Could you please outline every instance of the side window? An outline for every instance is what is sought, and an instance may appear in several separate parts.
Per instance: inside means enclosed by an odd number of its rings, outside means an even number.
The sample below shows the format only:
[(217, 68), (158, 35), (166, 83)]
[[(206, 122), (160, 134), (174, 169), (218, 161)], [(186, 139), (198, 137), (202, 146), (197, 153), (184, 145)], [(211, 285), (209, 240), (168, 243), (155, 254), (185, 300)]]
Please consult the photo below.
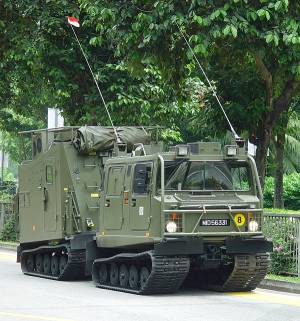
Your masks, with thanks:
[(107, 195), (114, 196), (120, 196), (122, 192), (123, 188), (124, 174), (124, 167), (120, 166), (116, 166), (118, 167), (110, 167), (108, 172), (107, 187)]
[(134, 169), (133, 188), (133, 193), (138, 194), (146, 194), (149, 192), (149, 188), (151, 180), (152, 164), (153, 163), (143, 163), (139, 164), (136, 164)]
[(46, 168), (46, 183), (49, 184), (53, 184), (54, 177), (53, 176), (54, 172), (53, 170), (53, 166), (49, 165), (47, 165)]

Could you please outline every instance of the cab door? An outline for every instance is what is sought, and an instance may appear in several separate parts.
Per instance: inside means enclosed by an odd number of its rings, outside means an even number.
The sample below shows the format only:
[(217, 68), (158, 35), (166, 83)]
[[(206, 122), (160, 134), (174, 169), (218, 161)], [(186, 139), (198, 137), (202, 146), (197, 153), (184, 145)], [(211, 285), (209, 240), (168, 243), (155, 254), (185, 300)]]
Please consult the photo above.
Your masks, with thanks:
[(105, 191), (104, 221), (104, 227), (107, 229), (121, 229), (123, 221), (123, 195), (124, 185), (125, 165), (112, 165), (108, 167), (107, 173), (108, 173), (106, 182)]
[(151, 186), (153, 166), (152, 162), (146, 162), (142, 163), (139, 163), (134, 166), (133, 177), (132, 191), (130, 205), (130, 228), (133, 230), (146, 230), (149, 228), (151, 216)]
[(55, 158), (48, 158), (45, 163), (44, 176), (45, 178), (42, 191), (42, 196), (44, 207), (44, 230), (47, 232), (55, 232), (57, 228), (57, 200), (56, 191)]

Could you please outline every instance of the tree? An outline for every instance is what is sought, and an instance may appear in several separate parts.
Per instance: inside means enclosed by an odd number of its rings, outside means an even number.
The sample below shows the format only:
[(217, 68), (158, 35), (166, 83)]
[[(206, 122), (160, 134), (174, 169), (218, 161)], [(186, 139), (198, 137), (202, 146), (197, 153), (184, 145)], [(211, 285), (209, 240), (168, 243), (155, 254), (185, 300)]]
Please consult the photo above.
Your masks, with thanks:
[(284, 112), (281, 118), (281, 122), (279, 131), (277, 127), (277, 134), (275, 138), (273, 138), (275, 149), (275, 170), (274, 191), (274, 208), (284, 208), (283, 191), (283, 185), (284, 163), (284, 159), (285, 139), (288, 122), (288, 112)]
[(296, 105), (294, 102), (288, 112), (283, 113), (279, 123), (273, 133), (272, 141), (270, 147), (270, 159), (268, 169), (269, 174), (274, 175), (274, 208), (284, 208), (284, 199), (283, 201), (284, 191), (283, 184), (284, 178), (284, 174), (291, 174), (300, 171), (300, 122), (298, 113), (295, 109)]
[[(215, 61), (208, 59), (218, 52), (226, 52), (227, 63), (230, 58), (238, 56), (237, 60), (232, 59), (228, 69), (234, 64), (234, 69), (243, 74), (245, 67), (252, 66), (256, 72), (256, 77), (255, 81), (261, 84), (259, 98), (263, 102), (256, 118), (256, 122), (248, 125), (246, 129), (250, 133), (254, 134), (258, 140), (257, 163), (262, 182), (264, 181), (267, 151), (269, 146), (273, 130), (283, 112), (287, 110), (293, 98), (298, 95), (299, 85), (299, 46), (300, 42), (299, 25), (300, 4), (296, 2), (291, 3), (287, 0), (267, 1), (232, 0), (228, 1), (196, 0), (187, 2), (181, 1), (148, 1), (141, 4), (137, 1), (101, 1), (81, 0), (81, 7), (87, 14), (85, 23), (94, 27), (97, 33), (96, 38), (99, 43), (107, 41), (116, 56), (121, 58), (128, 64), (137, 68), (142, 64), (149, 61), (161, 69), (166, 78), (171, 79), (180, 87), (181, 81), (195, 71), (194, 65), (191, 61), (191, 53), (187, 50), (176, 24), (189, 36), (190, 43), (197, 54), (205, 58), (208, 65), (207, 69), (210, 74)], [(227, 84), (232, 83), (232, 78), (228, 73)], [(257, 99), (254, 98), (249, 106), (256, 105)]]
[[(39, 125), (45, 125), (47, 107), (58, 107), (63, 110), (63, 114), (69, 124), (75, 125), (86, 124), (93, 124), (110, 125), (98, 93), (70, 27), (66, 23), (66, 15), (75, 15), (85, 22), (86, 12), (80, 12), (76, 2), (72, 3), (63, 0), (57, 1), (34, 2), (26, 0), (16, 1), (7, 1), (1, 4), (0, 20), (3, 24), (5, 45), (0, 50), (1, 63), (7, 72), (0, 75), (0, 86), (6, 87), (7, 92), (0, 97), (2, 115), (7, 121), (1, 123), (3, 130), (21, 130), (20, 126), (16, 126), (11, 117), (4, 117), (8, 110), (22, 115), (34, 117)], [(80, 29), (76, 30), (89, 59), (114, 121), (116, 125), (128, 124), (135, 125), (163, 125), (169, 128), (163, 135), (173, 139), (180, 139), (179, 127), (188, 127), (189, 119), (202, 112), (197, 106), (204, 100), (202, 93), (199, 99), (190, 98), (188, 90), (184, 89), (185, 102), (178, 102), (175, 89), (163, 79), (157, 67), (149, 63), (138, 72), (132, 73), (132, 66), (115, 56), (109, 42), (100, 42), (91, 26), (86, 22)], [(206, 91), (205, 86), (194, 77), (188, 80), (183, 85), (183, 89), (187, 86), (201, 92)]]

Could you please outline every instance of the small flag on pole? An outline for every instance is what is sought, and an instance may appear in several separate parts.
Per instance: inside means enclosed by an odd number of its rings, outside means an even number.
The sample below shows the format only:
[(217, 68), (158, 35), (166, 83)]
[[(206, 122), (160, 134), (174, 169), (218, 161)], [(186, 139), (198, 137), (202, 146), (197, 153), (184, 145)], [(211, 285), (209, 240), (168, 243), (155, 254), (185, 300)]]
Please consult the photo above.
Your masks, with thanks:
[(68, 18), (68, 23), (76, 27), (80, 27), (79, 21), (80, 20), (74, 17), (69, 17), (68, 15), (67, 20)]

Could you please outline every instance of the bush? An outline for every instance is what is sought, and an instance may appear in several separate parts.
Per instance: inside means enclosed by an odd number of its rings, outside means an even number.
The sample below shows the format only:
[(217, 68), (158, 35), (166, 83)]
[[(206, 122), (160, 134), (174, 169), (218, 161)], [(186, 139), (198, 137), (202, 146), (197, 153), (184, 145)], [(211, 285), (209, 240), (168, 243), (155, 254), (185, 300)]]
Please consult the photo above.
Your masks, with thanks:
[(264, 193), (264, 207), (267, 208), (271, 208), (273, 207), (274, 193), (274, 178), (272, 177), (267, 177), (265, 178)]
[(264, 235), (268, 238), (272, 238), (273, 244), (273, 251), (271, 254), (271, 265), (270, 272), (274, 274), (279, 274), (286, 273), (295, 274), (297, 271), (297, 265), (296, 261), (297, 251), (297, 231), (298, 221), (292, 218), (282, 216), (284, 217), (265, 217), (263, 228)]
[(11, 215), (4, 225), (3, 229), (1, 233), (0, 239), (3, 241), (16, 241), (16, 223), (15, 216), (13, 215)]
[[(284, 175), (283, 184), (283, 188), (284, 190), (283, 195), (284, 201), (284, 205), (286, 209), (296, 210), (300, 210), (300, 173), (295, 173), (288, 175)], [(274, 195), (274, 177), (266, 177), (265, 183), (264, 194), (264, 207), (269, 207), (269, 208), (273, 207)]]
[(270, 273), (276, 274), (289, 273), (293, 274), (297, 273), (295, 264), (293, 264), (293, 262), (292, 258), (293, 254), (291, 251), (291, 244), (286, 240), (278, 238), (277, 239), (276, 235), (272, 237), (273, 241), (273, 245), (274, 243), (273, 251), (271, 254), (271, 262)]

